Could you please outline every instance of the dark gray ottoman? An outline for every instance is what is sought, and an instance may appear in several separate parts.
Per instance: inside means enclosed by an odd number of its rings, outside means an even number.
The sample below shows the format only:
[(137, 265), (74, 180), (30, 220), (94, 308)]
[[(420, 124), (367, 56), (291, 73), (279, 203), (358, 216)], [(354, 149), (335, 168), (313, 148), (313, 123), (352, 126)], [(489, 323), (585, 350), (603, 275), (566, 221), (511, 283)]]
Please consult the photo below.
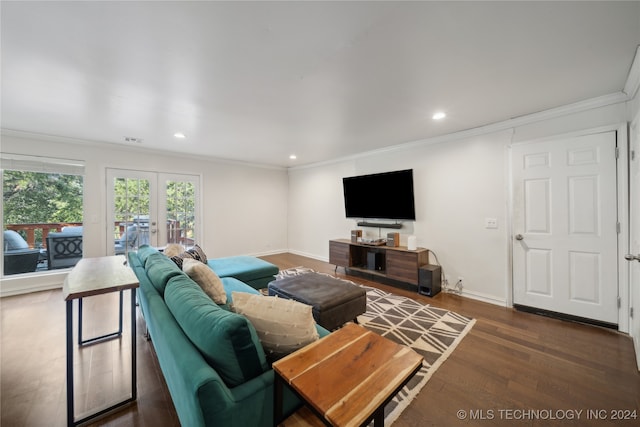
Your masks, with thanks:
[(270, 296), (277, 296), (298, 301), (312, 306), (314, 318), (318, 324), (331, 331), (341, 326), (346, 322), (356, 320), (357, 316), (366, 312), (366, 291), (361, 287), (345, 281), (327, 275), (311, 272), (303, 274), (284, 278), (273, 281), (268, 284), (268, 292)]

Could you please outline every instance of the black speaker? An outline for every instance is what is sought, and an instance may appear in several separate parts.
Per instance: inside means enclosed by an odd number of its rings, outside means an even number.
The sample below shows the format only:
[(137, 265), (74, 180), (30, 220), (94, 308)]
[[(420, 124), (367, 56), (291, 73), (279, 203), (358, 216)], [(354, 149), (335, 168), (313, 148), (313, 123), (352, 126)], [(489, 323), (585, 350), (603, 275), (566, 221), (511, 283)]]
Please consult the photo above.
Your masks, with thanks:
[(441, 267), (436, 265), (424, 265), (419, 268), (419, 278), (418, 293), (422, 295), (433, 297), (441, 291)]
[(367, 252), (367, 269), (372, 270), (380, 271), (384, 270), (385, 263), (384, 258), (384, 254), (379, 252)]

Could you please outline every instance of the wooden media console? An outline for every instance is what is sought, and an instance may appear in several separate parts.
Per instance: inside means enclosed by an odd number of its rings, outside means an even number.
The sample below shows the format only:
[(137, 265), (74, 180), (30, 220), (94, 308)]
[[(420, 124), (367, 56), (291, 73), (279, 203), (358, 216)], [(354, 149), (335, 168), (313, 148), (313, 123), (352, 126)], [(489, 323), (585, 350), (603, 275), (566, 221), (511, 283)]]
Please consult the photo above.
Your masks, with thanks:
[(428, 249), (422, 248), (410, 250), (405, 246), (396, 247), (371, 245), (360, 243), (355, 243), (347, 239), (335, 239), (329, 241), (329, 262), (337, 267), (342, 267), (352, 273), (370, 278), (371, 280), (386, 281), (393, 285), (399, 285), (411, 290), (417, 290), (419, 279), (419, 267), (428, 264)]

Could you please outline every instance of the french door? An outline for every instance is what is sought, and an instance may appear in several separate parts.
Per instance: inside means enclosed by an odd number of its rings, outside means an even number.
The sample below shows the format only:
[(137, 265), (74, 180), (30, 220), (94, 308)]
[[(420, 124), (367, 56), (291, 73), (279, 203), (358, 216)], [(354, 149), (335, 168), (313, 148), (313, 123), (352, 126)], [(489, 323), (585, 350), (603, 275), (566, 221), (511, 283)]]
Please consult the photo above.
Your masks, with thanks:
[(191, 247), (200, 237), (199, 200), (199, 177), (192, 175), (173, 174), (117, 169), (107, 169), (108, 220), (107, 225), (107, 254), (124, 254), (145, 244), (157, 247), (172, 243), (178, 243)]
[(531, 143), (517, 144), (512, 147), (513, 223), (513, 280), (514, 304), (593, 320), (610, 324), (618, 324), (618, 291), (616, 159), (616, 132), (612, 131), (576, 137)]

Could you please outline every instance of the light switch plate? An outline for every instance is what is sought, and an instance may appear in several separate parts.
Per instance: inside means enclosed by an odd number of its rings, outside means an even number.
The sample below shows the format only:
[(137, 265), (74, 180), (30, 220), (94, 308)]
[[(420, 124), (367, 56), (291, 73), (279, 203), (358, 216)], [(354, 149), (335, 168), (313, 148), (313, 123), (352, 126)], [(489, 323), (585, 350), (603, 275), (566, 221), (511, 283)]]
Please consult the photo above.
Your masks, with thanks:
[(497, 229), (498, 227), (497, 218), (485, 218), (485, 228), (490, 229)]

